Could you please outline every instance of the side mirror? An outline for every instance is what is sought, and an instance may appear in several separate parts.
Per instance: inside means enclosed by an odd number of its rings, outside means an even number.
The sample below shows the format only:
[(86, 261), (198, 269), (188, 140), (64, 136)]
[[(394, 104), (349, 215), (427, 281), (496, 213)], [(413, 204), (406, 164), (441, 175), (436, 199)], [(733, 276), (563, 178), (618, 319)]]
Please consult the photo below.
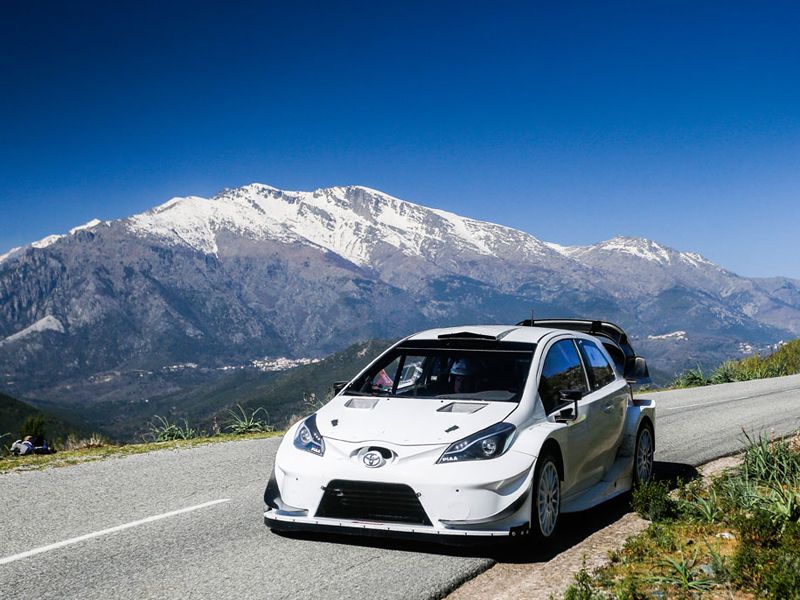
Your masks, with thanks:
[(583, 392), (580, 390), (569, 389), (571, 390), (560, 390), (559, 395), (562, 403), (572, 403), (572, 407), (566, 407), (559, 410), (556, 415), (556, 420), (562, 422), (573, 421), (578, 418), (578, 402), (583, 396)]
[(334, 394), (334, 395), (338, 395), (347, 385), (350, 382), (346, 381), (338, 381), (333, 384)]
[(629, 384), (638, 384), (638, 385), (651, 383), (651, 379), (645, 359), (641, 357), (635, 357), (634, 359), (629, 361), (626, 368), (625, 377)]

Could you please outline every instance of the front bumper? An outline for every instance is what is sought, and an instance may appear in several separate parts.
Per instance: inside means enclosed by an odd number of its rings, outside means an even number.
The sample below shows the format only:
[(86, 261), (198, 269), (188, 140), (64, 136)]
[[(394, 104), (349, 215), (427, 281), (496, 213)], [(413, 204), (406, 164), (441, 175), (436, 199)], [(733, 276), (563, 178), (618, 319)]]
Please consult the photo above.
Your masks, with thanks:
[[(353, 444), (326, 439), (326, 456), (317, 456), (295, 449), (291, 443), (291, 430), (276, 455), (275, 469), (265, 492), (265, 499), (268, 509), (264, 514), (265, 524), (278, 531), (315, 531), (416, 538), (423, 537), (507, 537), (527, 534), (529, 528), (530, 508), (529, 492), (533, 475), (534, 456), (511, 450), (497, 459), (459, 463), (435, 464), (444, 448), (427, 446), (417, 447), (404, 447), (375, 442)], [(427, 523), (406, 523), (391, 519), (330, 517), (318, 515), (327, 488), (335, 481), (354, 484), (395, 486), (401, 484), (412, 489), (427, 517)], [(390, 449), (396, 457), (383, 467), (370, 469), (354, 459), (362, 447), (377, 445)]]
[(438, 540), (446, 543), (460, 540), (467, 537), (486, 539), (497, 538), (504, 539), (510, 537), (526, 535), (530, 532), (527, 524), (506, 530), (442, 530), (431, 527), (418, 527), (367, 522), (343, 521), (329, 519), (303, 518), (294, 518), (275, 515), (271, 509), (264, 513), (264, 523), (273, 530), (279, 532), (301, 532), (388, 538), (414, 540)]

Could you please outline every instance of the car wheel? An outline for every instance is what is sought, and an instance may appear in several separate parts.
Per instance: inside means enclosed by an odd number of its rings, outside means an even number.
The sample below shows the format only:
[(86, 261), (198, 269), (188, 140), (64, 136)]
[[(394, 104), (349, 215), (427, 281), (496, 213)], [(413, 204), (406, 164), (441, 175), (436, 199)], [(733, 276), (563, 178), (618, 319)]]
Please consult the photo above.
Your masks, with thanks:
[(531, 534), (535, 539), (546, 540), (552, 538), (557, 528), (560, 512), (560, 478), (555, 456), (551, 453), (544, 453), (537, 461), (532, 490)]
[(649, 422), (644, 422), (640, 427), (637, 434), (634, 458), (634, 466), (633, 473), (634, 485), (648, 481), (652, 478), (653, 467), (654, 445), (654, 438), (653, 429)]

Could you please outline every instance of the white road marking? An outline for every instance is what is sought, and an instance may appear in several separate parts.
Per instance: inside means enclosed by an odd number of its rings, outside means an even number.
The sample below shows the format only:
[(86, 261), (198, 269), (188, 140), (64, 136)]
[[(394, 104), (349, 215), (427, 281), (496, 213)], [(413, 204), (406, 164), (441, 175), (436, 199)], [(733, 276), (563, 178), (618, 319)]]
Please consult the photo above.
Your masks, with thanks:
[(124, 530), (170, 517), (231, 501), (228, 499), (220, 499), (201, 504), (165, 513), (94, 532), (30, 550), (3, 558), (0, 558), (0, 565), (7, 564), (22, 559), (94, 538)]
[(708, 401), (676, 406), (657, 406), (657, 410), (676, 410), (700, 406), (711, 406), (724, 403), (758, 398), (768, 396), (777, 395), (788, 392), (796, 391), (800, 390), (797, 386), (792, 388), (781, 389), (763, 393), (733, 398), (726, 398), (718, 400)]

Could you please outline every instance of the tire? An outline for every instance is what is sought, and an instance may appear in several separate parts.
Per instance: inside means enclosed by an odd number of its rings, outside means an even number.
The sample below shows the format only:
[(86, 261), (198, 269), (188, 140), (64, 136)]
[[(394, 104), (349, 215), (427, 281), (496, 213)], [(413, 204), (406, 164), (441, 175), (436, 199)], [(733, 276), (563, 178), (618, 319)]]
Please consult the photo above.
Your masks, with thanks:
[(634, 487), (641, 483), (649, 481), (652, 477), (653, 469), (653, 461), (655, 442), (653, 428), (649, 421), (644, 421), (640, 426), (637, 433), (633, 466), (633, 481)]
[(553, 538), (558, 526), (560, 511), (560, 479), (556, 457), (552, 451), (546, 451), (537, 460), (531, 491), (531, 518), (530, 529), (532, 539), (540, 541), (547, 541)]

